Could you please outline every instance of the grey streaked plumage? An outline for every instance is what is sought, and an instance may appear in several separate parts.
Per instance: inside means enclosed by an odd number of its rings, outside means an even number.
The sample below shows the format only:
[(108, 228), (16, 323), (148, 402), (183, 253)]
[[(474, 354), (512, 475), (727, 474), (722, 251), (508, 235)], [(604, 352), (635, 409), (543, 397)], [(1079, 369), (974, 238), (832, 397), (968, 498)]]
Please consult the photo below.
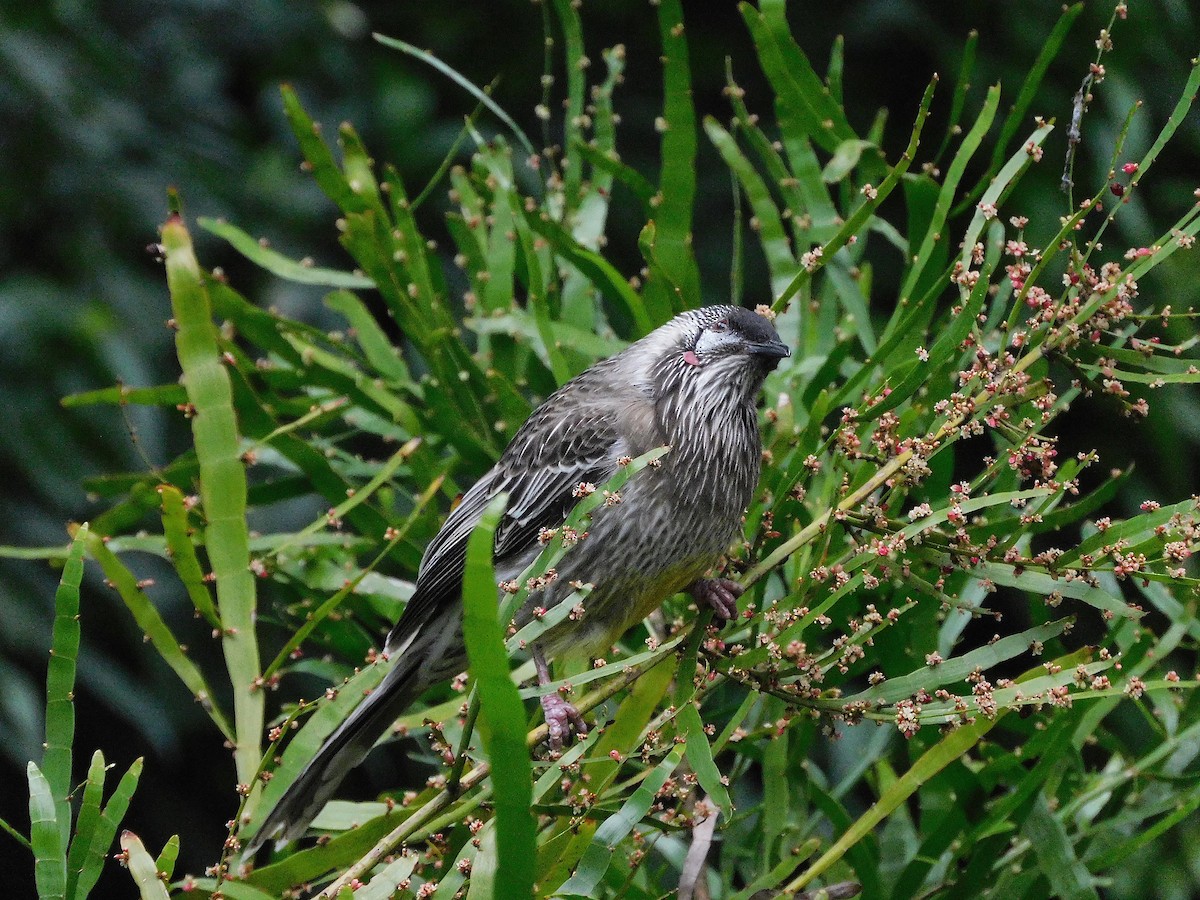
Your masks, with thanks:
[(542, 636), (542, 648), (550, 655), (601, 655), (619, 635), (675, 593), (686, 588), (727, 614), (736, 594), (731, 585), (700, 581), (740, 533), (741, 517), (759, 478), (762, 451), (754, 403), (765, 377), (789, 352), (767, 319), (739, 307), (715, 306), (683, 313), (617, 355), (596, 364), (558, 390), (529, 417), (496, 464), (465, 495), (425, 552), (413, 597), (387, 638), (385, 652), (396, 661), (378, 688), (335, 730), (271, 813), (246, 850), (251, 853), (273, 836), (286, 841), (301, 836), (349, 770), (357, 765), (392, 722), (425, 689), (458, 673), (467, 665), (461, 630), (461, 588), (467, 540), (491, 498), (507, 491), (508, 508), (494, 538), (497, 577), (513, 579), (539, 554), (539, 530), (560, 526), (576, 501), (573, 493), (580, 482), (603, 483), (615, 472), (622, 457), (634, 457), (664, 444), (672, 447), (658, 468), (644, 470), (622, 490), (622, 502), (594, 513), (589, 535), (563, 558), (557, 580), (536, 596), (536, 605), (549, 608), (571, 593), (570, 581), (593, 583), (582, 621), (568, 620)]

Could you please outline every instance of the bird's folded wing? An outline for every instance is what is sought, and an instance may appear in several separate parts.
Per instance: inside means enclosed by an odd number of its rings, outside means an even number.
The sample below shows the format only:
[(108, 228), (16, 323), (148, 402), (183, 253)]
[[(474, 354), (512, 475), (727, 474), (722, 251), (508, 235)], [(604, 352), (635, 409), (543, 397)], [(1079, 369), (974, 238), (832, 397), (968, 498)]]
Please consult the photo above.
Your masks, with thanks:
[(523, 426), (498, 463), (468, 491), (425, 551), (414, 594), (388, 638), (388, 652), (399, 652), (419, 628), (445, 610), (454, 608), (459, 601), (468, 539), (492, 499), (502, 492), (509, 495), (505, 514), (496, 531), (494, 555), (497, 565), (519, 559), (536, 545), (541, 529), (560, 527), (577, 501), (577, 488), (582, 481), (600, 485), (616, 471), (618, 460), (630, 450), (615, 427), (611, 413), (592, 411), (570, 415), (544, 406)]

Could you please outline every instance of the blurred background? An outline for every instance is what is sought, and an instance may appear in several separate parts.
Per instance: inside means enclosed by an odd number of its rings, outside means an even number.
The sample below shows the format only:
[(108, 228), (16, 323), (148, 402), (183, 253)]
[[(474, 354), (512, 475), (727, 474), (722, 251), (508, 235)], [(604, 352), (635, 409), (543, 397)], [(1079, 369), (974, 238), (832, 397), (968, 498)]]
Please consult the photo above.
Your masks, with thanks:
[[(531, 134), (558, 142), (557, 120), (546, 130), (535, 114), (544, 68), (543, 7), (523, 0), (471, 4), (170, 0), (0, 2), (0, 546), (62, 545), (67, 522), (92, 517), (105, 503), (88, 492), (88, 477), (164, 464), (188, 444), (182, 418), (115, 408), (63, 409), (65, 394), (114, 384), (153, 385), (176, 379), (163, 270), (146, 251), (165, 215), (167, 187), (180, 189), (188, 218), (222, 215), (290, 256), (344, 268), (331, 205), (298, 166), (299, 154), (281, 111), (279, 84), (294, 84), (309, 112), (328, 127), (351, 120), (378, 161), (393, 162), (414, 191), (425, 184), (448, 152), (475, 102), (438, 73), (372, 40), (377, 31), (429, 49), (480, 86), (498, 80), (492, 96)], [(232, 767), (219, 739), (139, 633), (121, 603), (89, 568), (85, 585), (77, 747), (82, 761), (98, 746), (121, 772), (139, 755), (148, 761), (127, 822), (154, 849), (176, 831), (186, 835), (177, 872), (197, 872), (215, 859), (235, 804)], [(921, 93), (933, 71), (943, 76), (923, 154), (939, 143), (968, 31), (980, 32), (979, 62), (966, 112), (972, 118), (987, 85), (1000, 79), (1010, 103), (1061, 11), (1059, 2), (923, 4), (882, 0), (834, 4), (792, 3), (795, 38), (823, 72), (834, 37), (844, 34), (846, 99), (851, 122), (863, 130), (881, 106), (889, 110), (885, 142), (891, 160), (906, 140)], [(1085, 123), (1076, 174), (1080, 197), (1100, 186), (1116, 135), (1134, 101), (1143, 100), (1124, 159), (1136, 158), (1149, 146), (1179, 97), (1200, 30), (1197, 9), (1188, 0), (1132, 2)], [(0, 817), (27, 830), (25, 761), (41, 756), (45, 671), (57, 570), (9, 555), (0, 571)], [(621, 158), (643, 172), (656, 173), (661, 83), (657, 23), (650, 3), (613, 1), (582, 7), (589, 56), (620, 42), (628, 48), (626, 78), (616, 97)], [(697, 111), (728, 119), (723, 92), (727, 56), (753, 110), (771, 116), (770, 99), (734, 3), (685, 2)], [(1200, 410), (1195, 389), (1157, 392), (1150, 421), (1140, 426), (1140, 466), (1122, 503), (1150, 497), (1173, 502), (1196, 492)], [(1105, 242), (1115, 249), (1152, 242), (1191, 204), (1200, 179), (1200, 115), (1193, 113)], [(708, 302), (727, 297), (733, 208), (728, 172), (702, 138), (696, 244)], [(1030, 110), (1065, 124), (1112, 7), (1097, 3), (1084, 10)], [(242, 293), (301, 318), (320, 319), (320, 291), (274, 281), (197, 229), (202, 264), (223, 267)], [(1061, 126), (1047, 143), (1046, 160), (1022, 185), (1010, 208), (1053, 223), (1067, 206), (1058, 186), (1066, 140)], [(1064, 422), (1069, 452), (1097, 447), (1107, 467), (1127, 465), (1135, 449), (1107, 441), (1114, 406), (1084, 403)], [(626, 275), (639, 269), (636, 206), (620, 194), (612, 211), (608, 255)], [(1196, 302), (1200, 268), (1192, 258), (1180, 283), (1143, 285), (1143, 296), (1181, 308)], [(26, 850), (0, 834), (0, 871), (32, 895), (32, 867)], [(181, 634), (201, 634), (184, 599), (163, 597), (164, 613)], [(425, 232), (438, 236), (447, 202), (442, 190), (421, 211)], [(131, 884), (111, 870), (95, 896), (129, 896)], [(747, 294), (767, 290), (761, 259), (747, 259)], [(880, 275), (873, 304), (889, 308), (888, 279)]]

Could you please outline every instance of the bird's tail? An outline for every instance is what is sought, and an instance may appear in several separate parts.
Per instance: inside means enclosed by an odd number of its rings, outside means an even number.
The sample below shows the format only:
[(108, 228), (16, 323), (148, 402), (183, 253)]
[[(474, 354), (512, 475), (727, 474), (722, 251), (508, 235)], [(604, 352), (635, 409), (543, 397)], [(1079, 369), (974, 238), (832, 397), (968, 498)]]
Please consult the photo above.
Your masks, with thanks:
[(363, 760), (378, 739), (419, 694), (432, 683), (426, 676), (421, 664), (422, 653), (404, 653), (380, 683), (330, 735), (287, 790), (246, 847), (242, 858), (250, 859), (270, 839), (285, 843), (302, 836), (311, 822), (331, 798), (346, 775)]

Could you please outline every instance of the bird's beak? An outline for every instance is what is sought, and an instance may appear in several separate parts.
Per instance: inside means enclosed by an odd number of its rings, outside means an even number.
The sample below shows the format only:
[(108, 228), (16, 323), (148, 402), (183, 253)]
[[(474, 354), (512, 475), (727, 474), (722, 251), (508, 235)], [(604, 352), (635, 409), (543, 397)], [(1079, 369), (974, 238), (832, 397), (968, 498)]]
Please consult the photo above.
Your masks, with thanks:
[(787, 345), (779, 341), (764, 341), (750, 344), (747, 348), (750, 353), (768, 358), (772, 360), (779, 360), (791, 356), (791, 351)]

